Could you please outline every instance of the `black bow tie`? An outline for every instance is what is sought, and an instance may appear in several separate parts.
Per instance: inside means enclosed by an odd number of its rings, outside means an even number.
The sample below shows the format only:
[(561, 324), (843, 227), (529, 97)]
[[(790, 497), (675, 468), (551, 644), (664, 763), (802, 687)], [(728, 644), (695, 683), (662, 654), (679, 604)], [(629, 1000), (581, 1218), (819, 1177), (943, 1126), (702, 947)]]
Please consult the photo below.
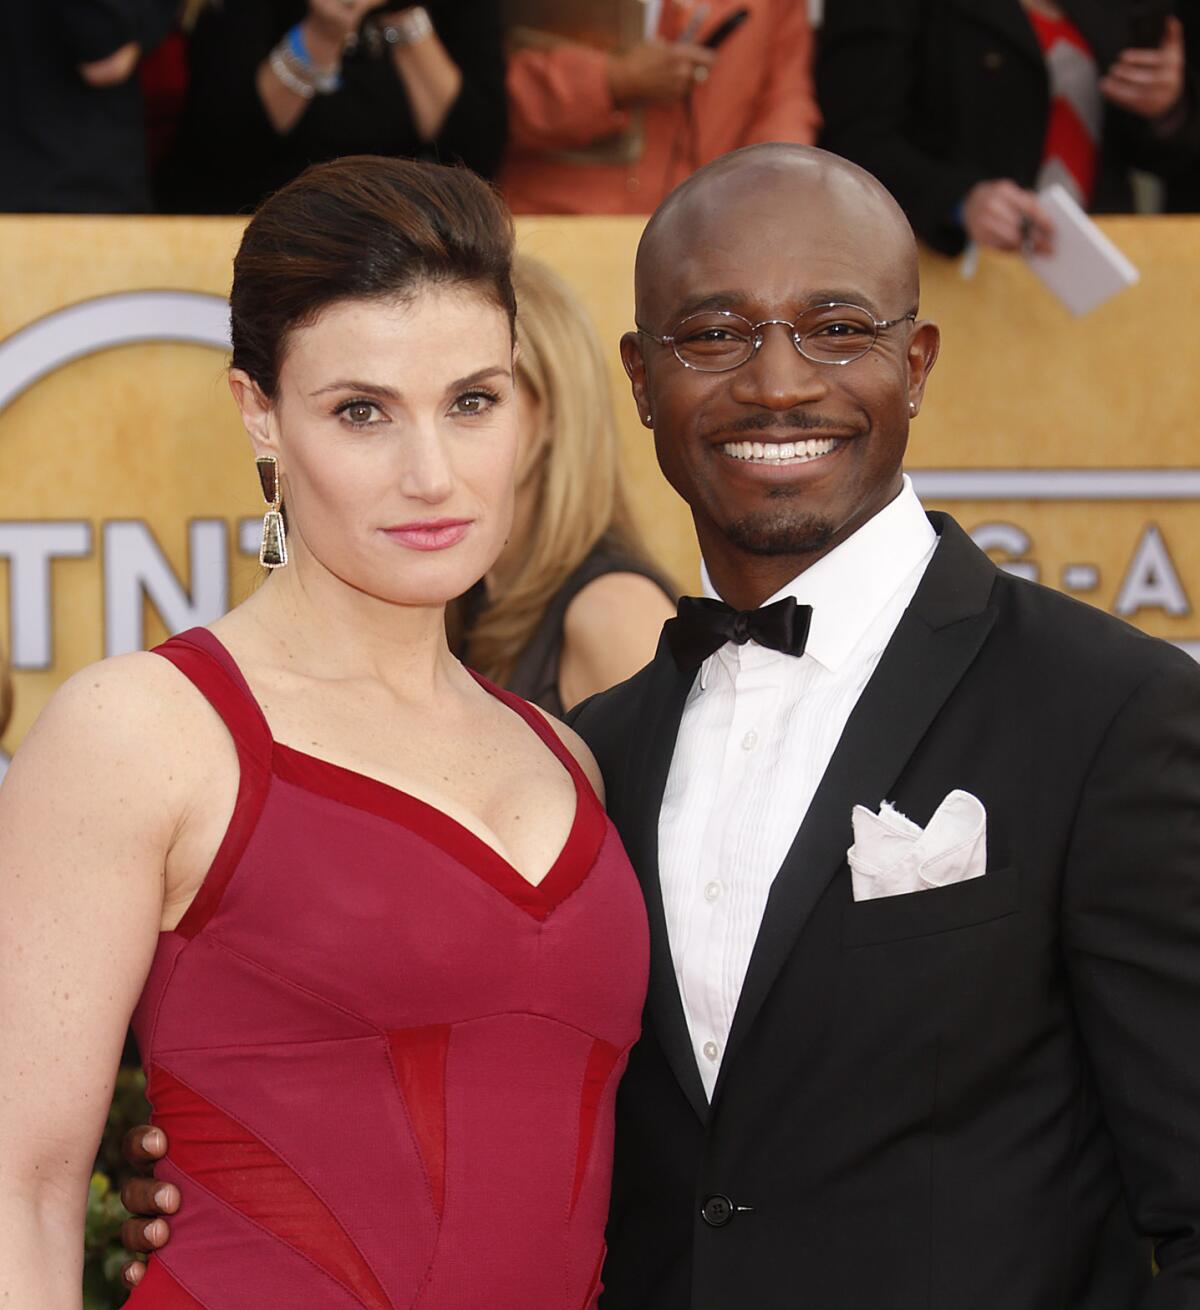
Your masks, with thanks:
[(741, 645), (752, 640), (763, 646), (794, 656), (803, 655), (812, 616), (812, 606), (798, 604), (792, 596), (761, 608), (748, 611), (738, 611), (720, 601), (706, 598), (683, 597), (679, 602), (677, 617), (667, 622), (664, 631), (672, 655), (681, 671), (693, 670), (728, 641)]

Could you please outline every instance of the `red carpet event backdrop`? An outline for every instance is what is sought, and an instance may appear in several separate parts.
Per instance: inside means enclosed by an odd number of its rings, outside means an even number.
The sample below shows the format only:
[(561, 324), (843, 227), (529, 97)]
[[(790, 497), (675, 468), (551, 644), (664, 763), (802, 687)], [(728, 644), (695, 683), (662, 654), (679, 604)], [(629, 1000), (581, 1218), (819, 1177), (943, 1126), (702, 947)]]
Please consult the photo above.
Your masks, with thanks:
[[(0, 219), (0, 636), (14, 667), (15, 713), (2, 747), (11, 753), (56, 685), (88, 661), (156, 643), (169, 632), (211, 620), (255, 585), (262, 508), (249, 447), (225, 387), (228, 283), (240, 220), (5, 217)], [(956, 264), (931, 255), (924, 262), (923, 312), (943, 325), (943, 353), (912, 435), (909, 468), (927, 506), (948, 509), (1007, 567), (1079, 597), (1200, 654), (1200, 432), (1200, 346), (1200, 219), (1108, 219), (1103, 227), (1141, 270), (1141, 283), (1082, 320), (1072, 319), (1015, 259), (985, 258), (975, 278), (965, 282)], [(686, 589), (696, 587), (698, 560), (686, 512), (657, 471), (650, 437), (637, 421), (619, 361), (616, 341), (632, 322), (632, 263), (640, 219), (523, 219), (520, 245), (560, 270), (590, 307), (610, 348), (613, 387), (638, 513), (651, 546)]]

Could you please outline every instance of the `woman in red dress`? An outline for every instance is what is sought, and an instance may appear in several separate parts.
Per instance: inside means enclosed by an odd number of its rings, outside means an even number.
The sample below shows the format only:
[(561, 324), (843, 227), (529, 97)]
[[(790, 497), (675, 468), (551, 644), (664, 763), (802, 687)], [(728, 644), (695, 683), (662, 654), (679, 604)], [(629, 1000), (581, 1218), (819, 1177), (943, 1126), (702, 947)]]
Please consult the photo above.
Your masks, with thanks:
[(583, 1310), (598, 1296), (616, 1086), (638, 1029), (648, 963), (640, 889), (601, 805), (595, 763), (570, 731), (460, 666), (445, 643), (444, 607), (488, 570), (509, 533), (516, 445), (510, 219), (490, 191), (466, 171), (362, 157), (314, 168), (266, 203), (248, 227), (235, 263), (231, 386), (253, 445), (267, 499), (264, 586), (215, 625), (86, 670), (62, 687), (20, 749), (0, 795), (0, 1016), (3, 1296), (47, 1310), (79, 1306), (83, 1200), (126, 1025), (133, 1014), (155, 1111), (172, 1147), (159, 1172), (183, 1197), (171, 1240), (132, 1297), (135, 1310), (247, 1310), (276, 1305), (341, 1310)]

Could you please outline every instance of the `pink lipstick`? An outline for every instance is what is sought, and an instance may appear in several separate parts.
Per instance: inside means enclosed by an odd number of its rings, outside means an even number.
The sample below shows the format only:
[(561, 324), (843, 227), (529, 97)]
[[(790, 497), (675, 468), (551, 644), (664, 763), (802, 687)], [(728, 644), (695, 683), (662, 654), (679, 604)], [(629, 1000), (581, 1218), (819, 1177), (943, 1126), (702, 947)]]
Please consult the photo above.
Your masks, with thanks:
[(385, 534), (398, 543), (410, 549), (422, 551), (436, 551), (450, 548), (463, 540), (472, 524), (472, 520), (454, 519), (441, 519), (409, 523), (384, 529)]

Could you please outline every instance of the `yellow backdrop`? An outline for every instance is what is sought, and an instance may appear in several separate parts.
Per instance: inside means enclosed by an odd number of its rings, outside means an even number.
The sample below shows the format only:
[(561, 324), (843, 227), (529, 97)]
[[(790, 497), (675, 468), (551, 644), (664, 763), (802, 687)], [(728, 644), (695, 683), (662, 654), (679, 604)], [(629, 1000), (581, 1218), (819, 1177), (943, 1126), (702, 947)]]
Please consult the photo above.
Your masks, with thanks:
[[(163, 638), (168, 626), (205, 621), (252, 587), (260, 500), (247, 445), (224, 384), (222, 351), (200, 342), (220, 338), (237, 220), (4, 217), (0, 223), (0, 639), (16, 663), (16, 713), (3, 746), (11, 752), (54, 687), (86, 661)], [(1135, 219), (1106, 221), (1106, 230), (1141, 269), (1142, 283), (1083, 320), (1071, 319), (1013, 259), (985, 259), (974, 281), (963, 282), (957, 266), (931, 256), (924, 267), (924, 311), (943, 325), (945, 344), (924, 411), (914, 428), (910, 466), (927, 504), (952, 511), (1000, 560), (1124, 616), (1149, 631), (1200, 648), (1190, 597), (1200, 585), (1200, 462), (1195, 425), (1200, 396), (1195, 344), (1200, 306), (1200, 219)], [(521, 247), (559, 269), (591, 308), (610, 352), (627, 469), (646, 537), (684, 587), (695, 586), (697, 558), (689, 517), (657, 472), (649, 436), (637, 421), (616, 351), (618, 335), (632, 323), (631, 267), (640, 221), (624, 219), (531, 219), (520, 223)]]

